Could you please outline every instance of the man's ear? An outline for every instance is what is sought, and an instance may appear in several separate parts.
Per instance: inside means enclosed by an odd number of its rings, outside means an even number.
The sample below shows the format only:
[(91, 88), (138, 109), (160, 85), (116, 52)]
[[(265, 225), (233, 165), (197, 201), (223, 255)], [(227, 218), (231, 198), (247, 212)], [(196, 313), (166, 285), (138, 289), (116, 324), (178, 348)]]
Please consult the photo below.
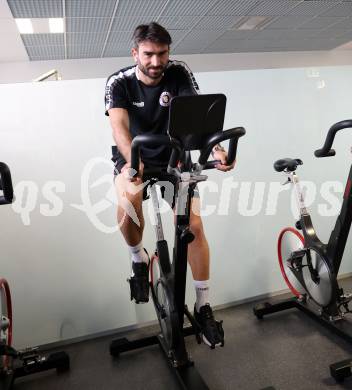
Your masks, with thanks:
[(137, 62), (138, 52), (138, 48), (134, 48), (134, 46), (131, 50), (131, 53), (133, 57), (135, 62)]

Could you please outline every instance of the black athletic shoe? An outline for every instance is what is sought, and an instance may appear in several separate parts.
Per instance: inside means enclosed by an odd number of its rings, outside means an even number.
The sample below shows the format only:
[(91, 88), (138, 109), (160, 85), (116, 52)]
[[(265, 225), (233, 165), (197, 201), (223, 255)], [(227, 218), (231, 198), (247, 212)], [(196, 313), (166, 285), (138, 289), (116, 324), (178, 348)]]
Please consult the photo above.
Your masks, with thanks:
[(194, 317), (200, 327), (202, 335), (203, 341), (209, 346), (213, 349), (217, 346), (224, 346), (224, 332), (222, 326), (222, 321), (216, 321), (213, 314), (212, 309), (208, 303), (200, 308), (199, 313), (197, 311), (195, 305), (194, 310)]
[(135, 262), (132, 263), (132, 267), (134, 275), (128, 280), (130, 285), (131, 299), (132, 300), (134, 299), (136, 303), (145, 303), (149, 301), (149, 268), (150, 260), (148, 264), (144, 262), (139, 263)]

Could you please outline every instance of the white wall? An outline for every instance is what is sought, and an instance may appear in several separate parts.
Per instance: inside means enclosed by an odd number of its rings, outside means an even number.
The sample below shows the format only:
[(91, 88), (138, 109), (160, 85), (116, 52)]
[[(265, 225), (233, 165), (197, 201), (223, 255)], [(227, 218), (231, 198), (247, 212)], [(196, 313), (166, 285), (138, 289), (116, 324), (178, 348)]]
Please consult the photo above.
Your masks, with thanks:
[[(184, 60), (191, 68), (195, 72), (226, 71), (233, 70), (289, 68), (299, 67), (322, 66), (352, 65), (352, 50), (335, 50), (331, 51), (295, 52), (249, 53), (215, 54), (187, 55), (177, 55), (173, 56), (175, 59)], [(127, 57), (123, 58), (111, 58), (50, 61), (31, 61), (11, 63), (0, 63), (0, 84), (7, 83), (28, 82), (34, 79), (52, 69), (57, 69), (62, 76), (64, 80), (75, 79), (98, 78), (105, 78), (119, 69), (132, 64), (132, 58)]]
[[(12, 170), (17, 200), (12, 206), (1, 207), (1, 273), (11, 284), (14, 304), (15, 344), (19, 346), (42, 344), (96, 333), (155, 319), (152, 304), (138, 306), (130, 303), (126, 279), (130, 270), (129, 260), (121, 235), (115, 231), (115, 205), (110, 162), (111, 131), (104, 110), (103, 99), (105, 79), (0, 85), (0, 160), (8, 163)], [(301, 157), (305, 164), (298, 170), (303, 180), (311, 180), (318, 189), (325, 180), (344, 181), (348, 171), (347, 155), (351, 137), (350, 131), (339, 135), (336, 141), (337, 156), (330, 159), (315, 159), (312, 152), (322, 145), (328, 127), (337, 121), (351, 117), (351, 102), (349, 90), (352, 79), (352, 66), (305, 69), (256, 70), (202, 73), (196, 74), (203, 93), (224, 92), (228, 98), (225, 128), (241, 125), (247, 129), (247, 135), (240, 140), (237, 168), (229, 173), (208, 172), (213, 187), (204, 188), (207, 184), (200, 185), (204, 200), (203, 207), (215, 206), (215, 213), (203, 218), (211, 249), (212, 267), (212, 305), (224, 304), (285, 288), (278, 268), (276, 254), (276, 239), (281, 228), (294, 222), (290, 207), (290, 192), (280, 193), (274, 215), (268, 215), (268, 205), (276, 200), (267, 194), (271, 183), (284, 180), (272, 169), (273, 160), (284, 157)], [(318, 193), (314, 205), (310, 208), (322, 240), (326, 239), (335, 217), (322, 217), (318, 211), (318, 204), (331, 205)], [(231, 192), (228, 212), (219, 216), (219, 208), (227, 205), (223, 179), (239, 184)], [(150, 251), (154, 248), (153, 230), (147, 222), (144, 244)], [(164, 217), (168, 239), (172, 239), (172, 217), (169, 212)], [(251, 214), (254, 184), (260, 207)], [(186, 296), (190, 307), (195, 302), (191, 285)], [(342, 272), (350, 272), (352, 268), (346, 255)], [(252, 184), (249, 200), (245, 190)], [(265, 189), (260, 196), (260, 186)]]

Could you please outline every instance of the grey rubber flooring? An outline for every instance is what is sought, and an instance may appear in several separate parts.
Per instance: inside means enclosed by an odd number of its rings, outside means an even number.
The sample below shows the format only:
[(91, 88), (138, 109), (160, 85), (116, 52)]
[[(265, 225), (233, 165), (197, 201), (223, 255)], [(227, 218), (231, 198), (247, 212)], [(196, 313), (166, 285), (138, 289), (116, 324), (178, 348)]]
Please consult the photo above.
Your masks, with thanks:
[[(293, 309), (266, 317), (260, 321), (253, 315), (252, 309), (254, 304), (250, 303), (222, 310), (216, 312), (216, 318), (224, 320), (226, 342), (224, 348), (211, 350), (204, 344), (198, 345), (193, 335), (187, 338), (187, 346), (198, 370), (210, 389), (219, 390), (239, 389), (256, 390), (272, 386), (277, 390), (352, 389), (352, 378), (348, 379), (342, 384), (338, 384), (329, 376), (329, 364), (352, 357), (352, 347), (297, 310)], [(71, 360), (71, 371), (58, 375), (53, 371), (17, 380), (14, 389), (21, 390), (106, 390), (158, 389), (175, 390), (180, 388), (158, 346), (153, 346), (123, 354), (116, 360), (109, 355), (109, 345), (113, 337), (105, 337), (75, 344), (62, 348), (69, 353)], [(150, 327), (127, 334), (130, 339), (156, 334), (158, 327)]]

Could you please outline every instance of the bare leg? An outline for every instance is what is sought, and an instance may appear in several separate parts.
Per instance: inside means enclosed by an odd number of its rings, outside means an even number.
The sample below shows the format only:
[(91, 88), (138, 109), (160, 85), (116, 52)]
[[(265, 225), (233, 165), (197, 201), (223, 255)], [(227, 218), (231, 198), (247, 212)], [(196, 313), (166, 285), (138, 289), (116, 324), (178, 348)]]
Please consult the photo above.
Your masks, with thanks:
[(134, 182), (130, 182), (124, 175), (120, 174), (115, 178), (115, 187), (118, 199), (117, 218), (118, 223), (123, 236), (126, 242), (130, 246), (134, 246), (141, 242), (144, 228), (144, 220), (142, 207), (143, 193), (141, 180), (139, 179)]
[(148, 265), (149, 259), (143, 248), (142, 238), (144, 226), (144, 222), (142, 206), (143, 196), (143, 184), (140, 178), (131, 183), (122, 173), (115, 178), (115, 186), (118, 198), (118, 204), (117, 217), (120, 229), (125, 240), (129, 248), (132, 262), (132, 274), (129, 280), (131, 292), (131, 299), (134, 299), (136, 303), (141, 303), (148, 302), (149, 298), (149, 278)]
[(195, 236), (195, 239), (189, 244), (188, 249), (188, 261), (191, 267), (193, 278), (195, 280), (201, 281), (209, 279), (209, 270), (210, 266), (209, 253), (209, 248), (207, 240), (204, 233), (202, 221), (199, 212), (200, 202), (199, 198), (193, 198), (192, 203), (190, 218), (190, 228), (192, 232)]

